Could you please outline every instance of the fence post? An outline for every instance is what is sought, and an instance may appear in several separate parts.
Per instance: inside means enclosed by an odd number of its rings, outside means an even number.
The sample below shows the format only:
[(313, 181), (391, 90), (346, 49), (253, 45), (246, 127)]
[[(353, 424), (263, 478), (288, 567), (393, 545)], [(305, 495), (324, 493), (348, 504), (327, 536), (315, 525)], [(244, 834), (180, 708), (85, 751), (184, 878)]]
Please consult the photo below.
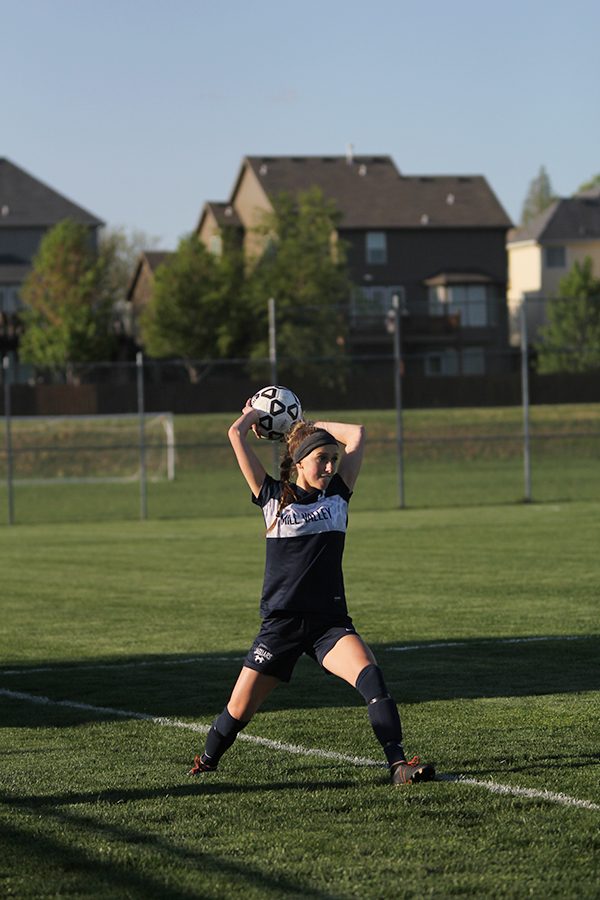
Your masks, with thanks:
[[(269, 342), (269, 354), (271, 383), (275, 386), (278, 382), (277, 365), (277, 342), (276, 319), (276, 303), (275, 298), (271, 297), (268, 301)], [(273, 442), (272, 448), (273, 466), (273, 477), (278, 479), (280, 461), (279, 446), (277, 442)]]
[(532, 501), (531, 470), (530, 423), (529, 369), (528, 360), (528, 335), (527, 320), (526, 299), (523, 295), (521, 302), (520, 310), (521, 338), (521, 382), (523, 425), (523, 455), (524, 477), (524, 502), (528, 503)]
[(146, 471), (145, 417), (144, 398), (144, 381), (143, 354), (138, 351), (136, 355), (137, 379), (137, 399), (139, 422), (139, 447), (140, 469), (140, 520), (147, 520), (147, 494)]
[(13, 474), (13, 459), (12, 444), (11, 421), (11, 402), (10, 379), (10, 360), (8, 356), (3, 356), (4, 403), (5, 425), (6, 463), (7, 492), (8, 512), (8, 523), (11, 527), (14, 523), (14, 497)]
[(403, 425), (402, 390), (402, 365), (401, 342), (401, 320), (400, 299), (397, 293), (392, 296), (392, 306), (394, 315), (393, 324), (394, 354), (394, 382), (395, 392), (397, 459), (398, 475), (399, 507), (405, 509), (404, 472), (404, 448)]

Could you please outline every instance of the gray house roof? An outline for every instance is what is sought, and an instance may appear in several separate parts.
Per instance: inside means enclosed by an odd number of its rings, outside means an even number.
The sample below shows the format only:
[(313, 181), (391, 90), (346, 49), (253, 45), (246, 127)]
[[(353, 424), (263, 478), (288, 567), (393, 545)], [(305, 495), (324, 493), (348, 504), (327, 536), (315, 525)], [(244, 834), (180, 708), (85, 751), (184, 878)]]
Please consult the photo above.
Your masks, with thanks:
[(330, 156), (282, 157), (250, 156), (245, 158), (233, 192), (234, 196), (245, 166), (249, 165), (269, 197), (273, 197), (282, 192), (296, 193), (316, 185), (320, 187), (326, 197), (334, 200), (342, 216), (341, 227), (346, 229), (359, 228), (383, 229), (424, 227), (455, 228), (474, 227), (509, 228), (512, 223), (485, 179), (481, 175), (450, 176), (402, 176), (390, 156), (355, 156), (351, 158)]
[(242, 227), (242, 224), (237, 213), (231, 204), (226, 202), (208, 201), (205, 205), (198, 228), (199, 227), (205, 214), (209, 211), (212, 213), (217, 223), (220, 227), (225, 227), (229, 226), (236, 227)]
[(157, 267), (174, 255), (173, 251), (144, 251), (143, 255), (146, 259), (153, 273)]
[(103, 226), (103, 221), (66, 198), (5, 158), (0, 158), (0, 227), (50, 227), (67, 218), (71, 219), (78, 223), (93, 227)]
[(538, 243), (573, 240), (592, 239), (600, 239), (600, 197), (592, 192), (589, 194), (556, 200), (545, 210), (531, 220), (526, 226), (512, 230), (508, 237), (508, 242), (534, 241)]

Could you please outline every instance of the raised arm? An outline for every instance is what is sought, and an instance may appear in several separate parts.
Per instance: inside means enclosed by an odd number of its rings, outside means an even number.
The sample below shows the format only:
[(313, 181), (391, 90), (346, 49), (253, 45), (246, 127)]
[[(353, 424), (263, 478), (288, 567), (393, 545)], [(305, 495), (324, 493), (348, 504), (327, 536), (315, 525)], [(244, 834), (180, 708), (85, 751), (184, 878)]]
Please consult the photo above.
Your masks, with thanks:
[(266, 471), (259, 458), (249, 446), (247, 441), (248, 433), (259, 420), (260, 413), (247, 403), (242, 411), (241, 416), (229, 427), (228, 436), (235, 454), (240, 469), (254, 496), (258, 497), (266, 475)]
[(336, 441), (344, 445), (344, 451), (338, 469), (339, 474), (350, 490), (353, 490), (360, 471), (364, 451), (365, 433), (364, 426), (354, 424), (319, 421), (314, 423), (316, 427), (323, 428), (332, 434)]

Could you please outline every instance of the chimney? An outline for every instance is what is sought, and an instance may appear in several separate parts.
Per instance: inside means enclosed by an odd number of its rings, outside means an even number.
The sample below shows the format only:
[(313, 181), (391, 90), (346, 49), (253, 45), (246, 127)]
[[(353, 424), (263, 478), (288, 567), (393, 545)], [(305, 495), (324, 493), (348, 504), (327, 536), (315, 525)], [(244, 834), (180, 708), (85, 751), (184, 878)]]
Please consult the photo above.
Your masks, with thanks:
[(354, 148), (353, 144), (349, 143), (346, 147), (346, 162), (348, 165), (352, 165), (354, 160)]

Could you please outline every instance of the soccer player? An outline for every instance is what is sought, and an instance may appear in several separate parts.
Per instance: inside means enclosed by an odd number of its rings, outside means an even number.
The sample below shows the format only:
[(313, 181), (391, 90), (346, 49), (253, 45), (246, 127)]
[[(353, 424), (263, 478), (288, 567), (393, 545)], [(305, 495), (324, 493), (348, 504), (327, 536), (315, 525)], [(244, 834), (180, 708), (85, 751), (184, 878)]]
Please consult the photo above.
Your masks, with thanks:
[(263, 624), (245, 660), (227, 705), (211, 726), (202, 756), (196, 756), (190, 776), (215, 771), (221, 758), (278, 683), (289, 681), (298, 658), (305, 652), (327, 670), (355, 687), (365, 700), (371, 725), (387, 759), (392, 783), (397, 785), (432, 780), (435, 776), (434, 766), (405, 758), (399, 714), (372, 651), (356, 632), (347, 610), (342, 569), (348, 505), (361, 465), (364, 447), (364, 428), (360, 425), (329, 422), (298, 422), (286, 436), (287, 450), (280, 467), (280, 481), (270, 477), (248, 442), (249, 431), (255, 429), (261, 413), (248, 404), (227, 432), (240, 468), (251, 490), (253, 502), (262, 508), (266, 526), (266, 565), (260, 610)]

